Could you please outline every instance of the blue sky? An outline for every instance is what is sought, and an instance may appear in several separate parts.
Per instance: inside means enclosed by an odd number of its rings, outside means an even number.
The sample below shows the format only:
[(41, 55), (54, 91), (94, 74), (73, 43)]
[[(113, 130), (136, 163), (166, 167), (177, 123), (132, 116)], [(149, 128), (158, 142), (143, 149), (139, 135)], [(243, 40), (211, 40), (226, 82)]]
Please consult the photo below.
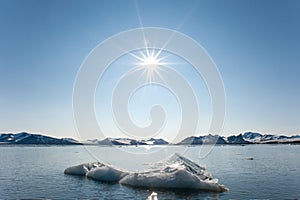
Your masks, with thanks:
[[(77, 72), (82, 62), (94, 47), (107, 38), (122, 31), (140, 27), (136, 7), (137, 5), (144, 27), (161, 27), (178, 30), (194, 39), (206, 49), (216, 64), (223, 79), (227, 97), (226, 110), (226, 117), (222, 135), (229, 135), (251, 130), (265, 133), (290, 134), (300, 134), (300, 21), (300, 1), (236, 1), (126, 1), (30, 1), (0, 0), (0, 132), (15, 132), (22, 131), (37, 132), (59, 137), (71, 136), (76, 138), (75, 124), (73, 120), (72, 105), (72, 91)], [(187, 78), (193, 82), (192, 75), (187, 74)], [(97, 112), (101, 112), (101, 102), (97, 108)], [(193, 89), (198, 89), (196, 81)], [(140, 114), (136, 112), (136, 118), (139, 119)], [(164, 98), (168, 98), (168, 94), (163, 94)], [(201, 128), (198, 134), (203, 134)], [(108, 78), (114, 74), (107, 74)], [(208, 97), (204, 97), (204, 104)], [(209, 115), (209, 111), (203, 113)]]

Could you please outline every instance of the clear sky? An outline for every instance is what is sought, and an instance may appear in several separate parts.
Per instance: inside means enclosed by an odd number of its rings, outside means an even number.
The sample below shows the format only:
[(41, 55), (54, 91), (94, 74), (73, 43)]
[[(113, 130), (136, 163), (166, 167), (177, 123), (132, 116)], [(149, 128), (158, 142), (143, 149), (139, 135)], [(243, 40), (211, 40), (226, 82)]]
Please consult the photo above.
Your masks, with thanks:
[[(0, 132), (12, 132), (27, 131), (37, 133), (42, 133), (58, 137), (77, 137), (72, 109), (72, 95), (75, 78), (81, 64), (92, 49), (102, 41), (111, 36), (125, 30), (140, 27), (136, 6), (137, 7), (144, 27), (161, 27), (178, 30), (194, 39), (206, 49), (216, 64), (223, 79), (227, 97), (226, 108), (226, 116), (222, 135), (236, 134), (247, 130), (287, 135), (300, 134), (300, 0), (287, 0), (276, 1), (256, 0), (242, 1), (238, 0), (216, 1), (212, 0), (202, 1), (175, 1), (171, 0), (159, 1), (65, 1), (0, 0)], [(141, 111), (132, 114), (137, 122), (143, 124)], [(101, 108), (104, 104), (97, 100), (102, 94), (96, 94), (97, 112), (102, 112)], [(168, 95), (160, 88), (161, 99), (169, 99)], [(137, 99), (141, 98), (138, 93), (132, 100), (130, 107), (134, 106)], [(204, 128), (199, 130), (199, 135), (204, 134), (207, 121), (204, 120)], [(193, 73), (186, 73), (186, 77), (193, 82)], [(106, 74), (106, 80), (115, 75), (112, 68), (111, 74)], [(209, 111), (203, 110), (203, 114), (209, 116)], [(110, 131), (109, 121), (106, 130)], [(192, 86), (197, 89), (196, 81)], [(118, 135), (115, 130), (111, 129), (114, 134)], [(166, 109), (172, 112), (172, 107)], [(203, 97), (204, 104), (207, 98)]]

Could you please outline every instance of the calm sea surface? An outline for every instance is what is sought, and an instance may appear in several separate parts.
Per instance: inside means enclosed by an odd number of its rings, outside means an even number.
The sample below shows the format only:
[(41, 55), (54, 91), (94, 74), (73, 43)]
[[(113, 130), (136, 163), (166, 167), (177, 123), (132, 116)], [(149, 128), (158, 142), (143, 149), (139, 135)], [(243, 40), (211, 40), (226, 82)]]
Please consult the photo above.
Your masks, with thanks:
[[(70, 176), (63, 173), (64, 169), (68, 167), (86, 162), (92, 162), (97, 160), (82, 146), (0, 146), (0, 199), (45, 199), (142, 199), (147, 199), (153, 190), (158, 193), (158, 199), (270, 199), (300, 199), (300, 145), (250, 145), (246, 146), (215, 146), (211, 153), (203, 159), (199, 159), (199, 152), (200, 146), (190, 147), (174, 147), (174, 149), (179, 151), (183, 148), (187, 148), (185, 156), (197, 163), (206, 166), (208, 172), (211, 172), (214, 178), (218, 178), (220, 183), (225, 185), (231, 190), (220, 194), (198, 191), (178, 190), (164, 190), (135, 188), (114, 184), (102, 183), (82, 177)], [(126, 167), (137, 170), (145, 166), (143, 161), (132, 160), (123, 156), (119, 156), (119, 150), (115, 147), (103, 147), (95, 146), (93, 152), (104, 152), (116, 161), (118, 161)], [(143, 147), (121, 147), (128, 148), (132, 151), (143, 151)], [(255, 160), (246, 160), (251, 156)]]

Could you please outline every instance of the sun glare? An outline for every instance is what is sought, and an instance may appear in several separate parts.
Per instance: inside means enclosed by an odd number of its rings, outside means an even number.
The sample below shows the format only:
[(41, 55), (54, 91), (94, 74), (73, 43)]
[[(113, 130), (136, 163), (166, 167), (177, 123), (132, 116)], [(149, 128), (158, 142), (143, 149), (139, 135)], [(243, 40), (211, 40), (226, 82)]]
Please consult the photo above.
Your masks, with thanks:
[(157, 60), (154, 56), (150, 56), (148, 57), (144, 57), (146, 58), (142, 59), (142, 63), (140, 64), (145, 65), (160, 65), (160, 63), (158, 59)]
[(134, 57), (140, 62), (136, 63), (138, 67), (138, 70), (142, 70), (146, 75), (147, 81), (151, 82), (154, 81), (155, 77), (157, 76), (161, 78), (162, 78), (160, 73), (161, 69), (166, 63), (161, 61), (166, 58), (165, 57), (161, 57), (160, 54), (162, 52), (154, 49), (147, 49), (145, 50), (137, 52), (140, 54), (138, 55), (134, 54), (130, 54)]

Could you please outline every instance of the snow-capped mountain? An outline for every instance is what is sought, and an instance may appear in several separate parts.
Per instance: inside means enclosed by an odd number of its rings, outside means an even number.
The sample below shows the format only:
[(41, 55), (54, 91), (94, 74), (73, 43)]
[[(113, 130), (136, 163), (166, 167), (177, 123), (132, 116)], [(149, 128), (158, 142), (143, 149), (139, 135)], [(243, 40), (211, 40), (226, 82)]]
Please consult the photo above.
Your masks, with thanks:
[(245, 132), (243, 135), (244, 140), (251, 142), (256, 142), (260, 141), (263, 135), (259, 133), (249, 132)]
[[(90, 140), (83, 142), (79, 142), (71, 138), (54, 138), (49, 136), (45, 136), (40, 134), (33, 134), (25, 132), (24, 132), (14, 134), (12, 133), (4, 133), (0, 134), (0, 144), (28, 144), (63, 145), (75, 145), (79, 144), (98, 145), (165, 145), (170, 144), (163, 139), (152, 138), (148, 140), (139, 140), (127, 138), (108, 138), (101, 140), (96, 139)], [(191, 145), (214, 144), (266, 144), (289, 143), (300, 143), (300, 135), (288, 136), (283, 135), (263, 134), (251, 132), (247, 132), (238, 135), (234, 135), (227, 137), (216, 135), (212, 135), (210, 134), (202, 136), (191, 136), (184, 139), (175, 145)]]
[(227, 143), (230, 144), (249, 144), (250, 142), (244, 139), (243, 135), (241, 134), (240, 134), (237, 136), (234, 135), (227, 137)]
[(0, 144), (48, 144), (46, 145), (55, 144), (63, 145), (76, 144), (82, 144), (77, 141), (71, 138), (62, 138), (60, 139), (42, 135), (40, 134), (33, 134), (25, 132), (21, 132), (21, 133), (14, 134), (10, 133), (4, 133), (0, 134)]
[(286, 136), (280, 136), (269, 134), (261, 135), (263, 134), (251, 132), (247, 132), (243, 134), (243, 138), (247, 141), (253, 143), (259, 143), (265, 141), (275, 140), (280, 139), (285, 139), (288, 137)]
[(141, 140), (144, 142), (148, 145), (165, 145), (170, 144), (168, 142), (163, 139), (159, 138), (161, 139), (150, 138), (152, 139), (146, 140)]
[(210, 144), (214, 143), (215, 144), (253, 144), (274, 143), (300, 143), (300, 135), (290, 136), (266, 134), (263, 135), (263, 134), (251, 132), (245, 132), (244, 134), (234, 135), (227, 137), (220, 136), (216, 135), (215, 136), (208, 134), (210, 135), (198, 136), (191, 136), (186, 138), (177, 144), (180, 145), (193, 145)]
[(148, 140), (138, 140), (127, 138), (106, 138), (102, 140), (92, 139), (94, 140), (88, 140), (85, 142), (83, 143), (87, 144), (91, 144), (106, 145), (164, 145), (168, 144), (168, 142), (162, 139), (158, 139), (152, 138)]
[(245, 140), (251, 143), (291, 143), (291, 142), (295, 143), (298, 141), (300, 141), (300, 137), (299, 135), (289, 136), (281, 135), (265, 134), (264, 135), (259, 133), (247, 132), (243, 134), (244, 141)]
[[(247, 133), (236, 135), (232, 135), (228, 137), (221, 136), (217, 135), (212, 135), (210, 134), (202, 136), (191, 136), (184, 139), (180, 142), (174, 145), (191, 145), (214, 144), (220, 144), (224, 145), (227, 144), (249, 144), (272, 143), (295, 143), (300, 142), (300, 137), (299, 135), (287, 137), (289, 136), (282, 136), (284, 135), (279, 136), (268, 134), (262, 135), (264, 134), (249, 132), (245, 132)], [(103, 140), (97, 140), (97, 139), (85, 141), (84, 144), (105, 145), (166, 145), (170, 143), (162, 139), (156, 139), (152, 138), (148, 140), (138, 140), (126, 138), (107, 138)]]

